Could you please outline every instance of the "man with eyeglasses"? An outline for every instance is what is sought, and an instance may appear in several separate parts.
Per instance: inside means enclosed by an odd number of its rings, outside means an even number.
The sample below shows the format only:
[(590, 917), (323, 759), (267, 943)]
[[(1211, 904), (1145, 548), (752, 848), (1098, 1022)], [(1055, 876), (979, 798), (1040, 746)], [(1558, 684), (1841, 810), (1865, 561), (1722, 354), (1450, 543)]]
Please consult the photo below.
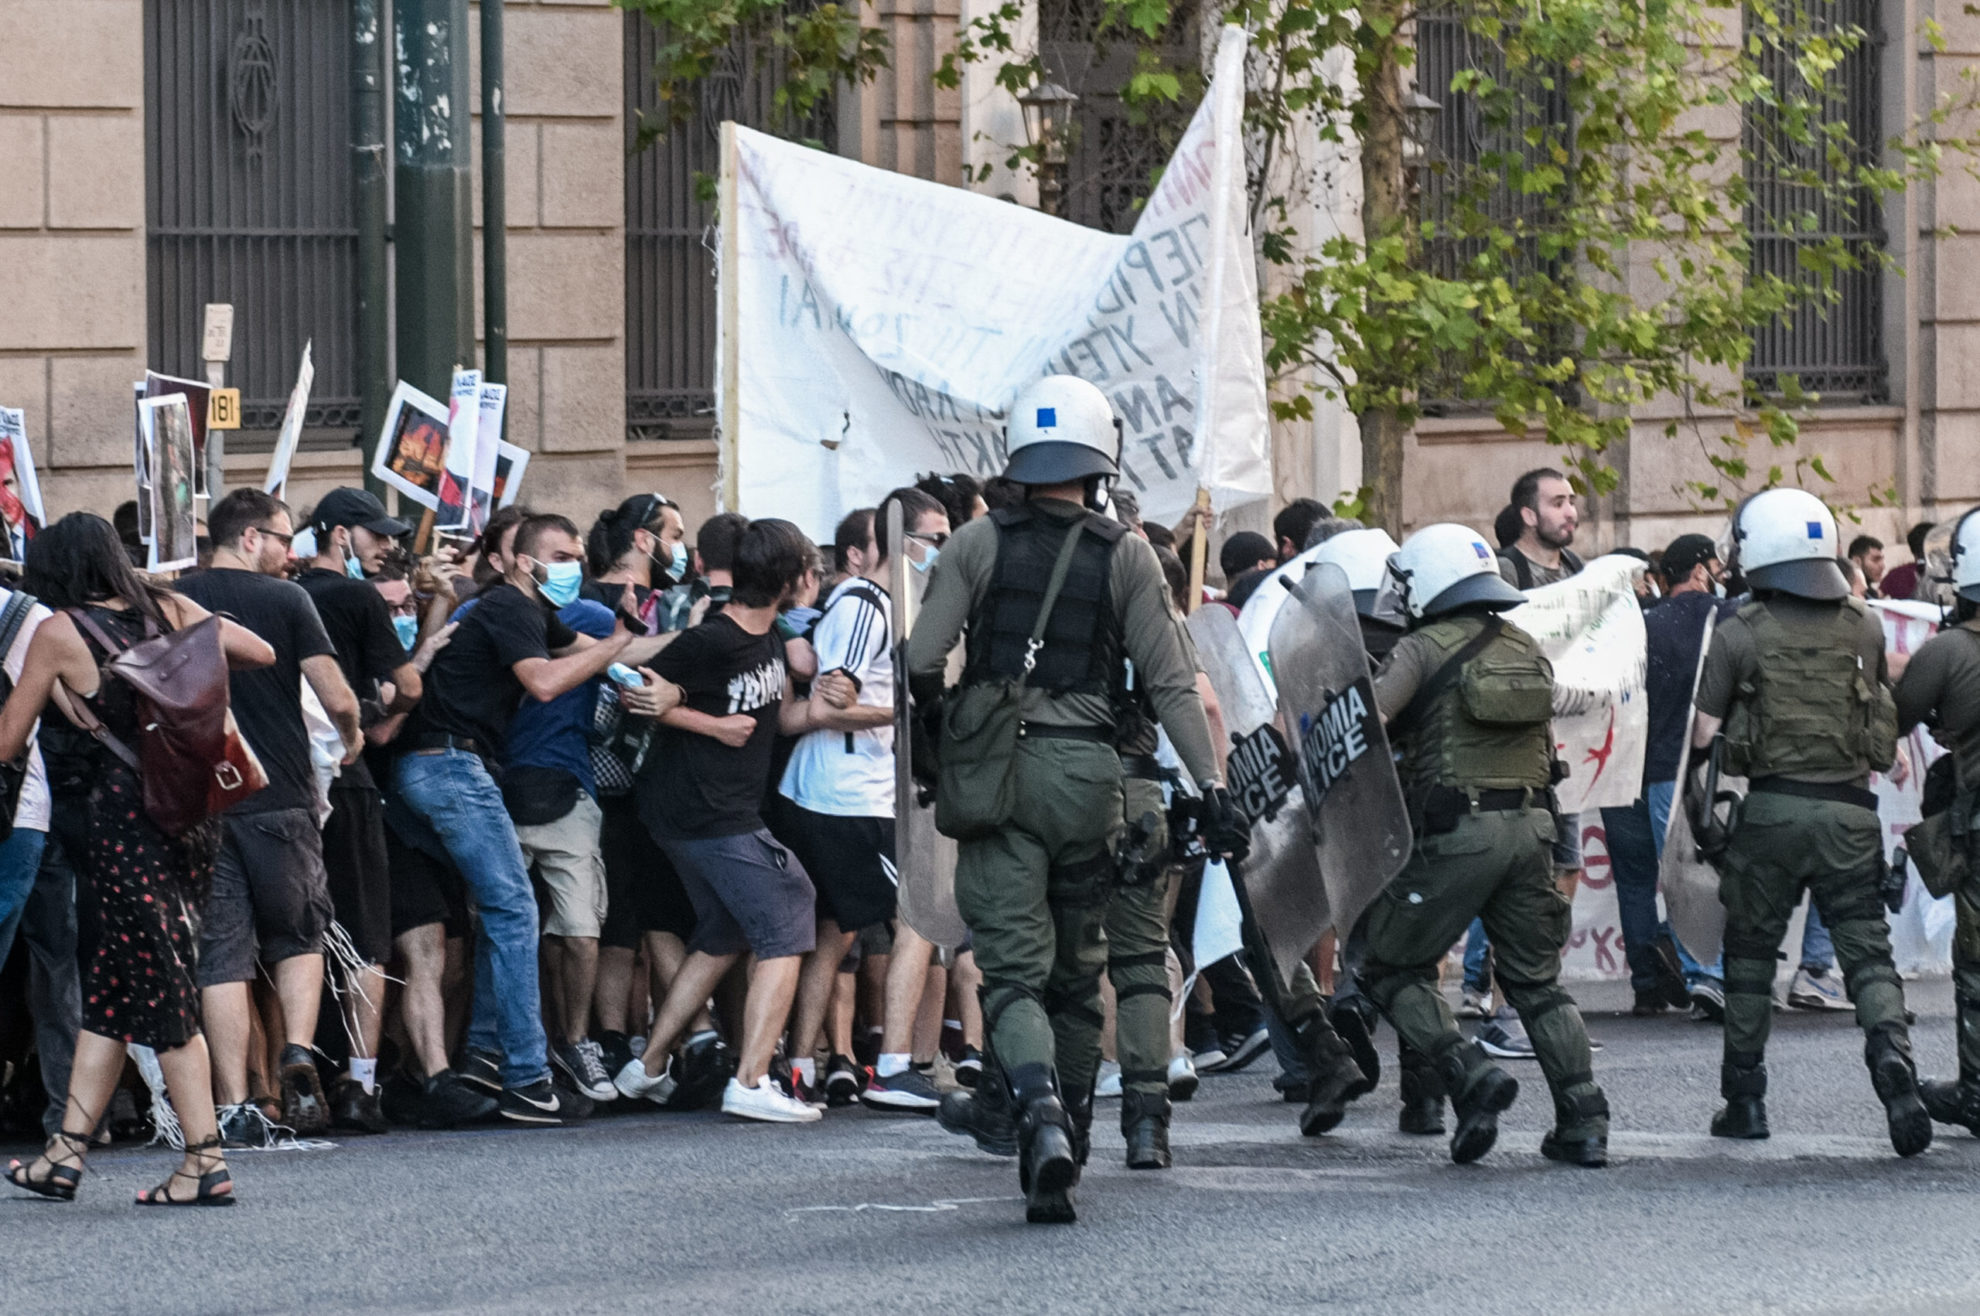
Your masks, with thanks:
[(248, 1099), (249, 985), (258, 959), (267, 967), (282, 1005), (284, 1043), (280, 1059), (282, 1122), (301, 1135), (323, 1132), (329, 1125), (329, 1106), (311, 1054), (322, 990), (324, 935), (333, 917), (323, 856), (316, 783), (300, 693), (306, 680), (341, 735), (345, 765), (354, 761), (362, 745), (358, 705), (314, 604), (303, 588), (281, 577), (290, 563), (294, 531), (287, 506), (255, 489), (239, 489), (214, 504), (207, 519), (214, 550), (211, 569), (184, 577), (177, 589), (213, 613), (228, 616), (266, 641), (276, 651), (274, 665), (231, 675), (230, 702), (241, 732), (260, 760), (270, 784), (227, 812), (201, 933), (198, 973), (222, 1136), (229, 1146), (267, 1146), (273, 1132)]

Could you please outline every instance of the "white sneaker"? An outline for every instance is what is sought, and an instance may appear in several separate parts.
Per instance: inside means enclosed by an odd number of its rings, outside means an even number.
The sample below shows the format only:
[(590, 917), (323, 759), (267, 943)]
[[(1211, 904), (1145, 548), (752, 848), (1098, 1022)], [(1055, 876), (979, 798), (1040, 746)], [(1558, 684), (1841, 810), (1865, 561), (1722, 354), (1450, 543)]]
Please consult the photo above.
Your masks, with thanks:
[(721, 1108), (724, 1114), (759, 1121), (782, 1123), (801, 1123), (816, 1122), (822, 1118), (822, 1110), (784, 1094), (766, 1073), (754, 1087), (744, 1087), (736, 1077), (729, 1079), (723, 1095)]
[(650, 1076), (645, 1073), (642, 1059), (634, 1058), (625, 1065), (614, 1078), (613, 1084), (619, 1094), (628, 1099), (644, 1099), (663, 1106), (672, 1096), (678, 1084), (672, 1073), (672, 1062), (658, 1075)]
[(1803, 967), (1797, 969), (1788, 989), (1787, 1000), (1789, 1005), (1796, 1008), (1814, 1010), (1849, 1010), (1854, 1009), (1837, 976), (1827, 970), (1817, 974)]
[(1455, 1012), (1456, 1017), (1462, 1019), (1482, 1019), (1491, 1017), (1494, 1012), (1489, 992), (1481, 993), (1466, 989), (1463, 994), (1461, 1001)]
[(1168, 1079), (1171, 1101), (1190, 1101), (1199, 1087), (1199, 1077), (1191, 1056), (1185, 1049), (1171, 1060), (1168, 1070)]
[(1121, 1068), (1118, 1062), (1102, 1060), (1094, 1092), (1095, 1099), (1120, 1099), (1123, 1090)]

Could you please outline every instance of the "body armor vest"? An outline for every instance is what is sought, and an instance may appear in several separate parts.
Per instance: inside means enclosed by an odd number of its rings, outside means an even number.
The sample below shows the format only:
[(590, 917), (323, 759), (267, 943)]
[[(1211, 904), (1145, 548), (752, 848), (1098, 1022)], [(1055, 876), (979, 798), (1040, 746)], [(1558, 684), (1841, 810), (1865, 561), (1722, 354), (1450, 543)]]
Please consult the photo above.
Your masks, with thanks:
[[(1553, 784), (1554, 744), (1551, 730), (1553, 671), (1536, 640), (1515, 626), (1507, 625), (1447, 683), (1407, 735), (1403, 777), (1413, 793), (1440, 786), (1461, 790), (1547, 789)], [(1430, 622), (1416, 633), (1433, 646), (1440, 667), (1476, 636), (1486, 620), (1475, 615)]]
[(1750, 777), (1862, 775), (1890, 768), (1896, 754), (1896, 715), (1893, 697), (1874, 671), (1863, 670), (1858, 653), (1866, 607), (1856, 599), (1844, 599), (1832, 612), (1817, 619), (1785, 621), (1763, 601), (1748, 602), (1736, 614), (1753, 635), (1757, 659), (1754, 679), (1738, 684), (1726, 722), (1725, 771)]
[[(1104, 696), (1118, 708), (1125, 704), (1122, 630), (1111, 595), (1111, 554), (1127, 527), (1089, 512), (1071, 528), (1081, 536), (1028, 679), (1029, 688), (1056, 695), (1074, 693)], [(998, 550), (991, 583), (971, 620), (964, 684), (995, 678), (1015, 679), (1022, 674), (1030, 634), (1040, 610), (1067, 528), (1022, 505), (990, 512), (998, 527)]]

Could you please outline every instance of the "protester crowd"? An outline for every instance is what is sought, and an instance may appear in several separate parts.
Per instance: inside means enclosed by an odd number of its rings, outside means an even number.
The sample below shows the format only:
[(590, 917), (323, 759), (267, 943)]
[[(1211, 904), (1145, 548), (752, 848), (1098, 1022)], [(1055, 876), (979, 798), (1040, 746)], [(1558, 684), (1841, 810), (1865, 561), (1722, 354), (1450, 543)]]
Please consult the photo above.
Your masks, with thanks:
[[(14, 1181), (71, 1196), (89, 1150), (117, 1138), (174, 1138), (187, 1158), (152, 1199), (231, 1201), (224, 1150), (485, 1121), (546, 1128), (611, 1110), (718, 1108), (740, 1118), (806, 1124), (847, 1106), (925, 1115), (984, 1072), (980, 978), (970, 946), (937, 948), (896, 916), (895, 609), (884, 526), (898, 508), (908, 570), (927, 573), (960, 525), (1023, 496), (1019, 485), (928, 476), (844, 517), (821, 546), (790, 522), (725, 513), (692, 527), (666, 496), (638, 493), (582, 525), (553, 511), (503, 508), (477, 537), (413, 552), (414, 529), (362, 489), (336, 489), (302, 513), (254, 489), (231, 492), (209, 507), (201, 567), (166, 581), (133, 570), (134, 528), (76, 512), (40, 530), (0, 600), (32, 598), (0, 619), (8, 697), (0, 718), (0, 758), (27, 762), (0, 862), (0, 1122), (54, 1139)], [(1637, 1013), (1725, 1014), (1719, 947), (1682, 947), (1657, 917), (1657, 873), (1707, 616), (1727, 607), (1718, 549), (1693, 533), (1643, 556), (1650, 732), (1641, 799), (1603, 812)], [(175, 832), (160, 826), (130, 684), (106, 675), (120, 653), (192, 629), (212, 615), (234, 722), (267, 783), (211, 820)], [(1186, 1101), (1204, 1072), (1241, 1070), (1276, 1049), (1287, 1100), (1304, 1101), (1311, 1079), (1240, 953), (1208, 966), (1189, 962), (1201, 860), (1183, 866), (1163, 969), (1172, 990), (1193, 983), (1173, 1026), (1167, 1090)], [(1522, 591), (1574, 574), (1578, 507), (1567, 479), (1544, 469), (1522, 477), (1498, 526), (1501, 575)], [(1353, 524), (1302, 498), (1259, 533), (1230, 534), (1216, 559), (1228, 588), (1205, 597), (1236, 612), (1273, 573)], [(1478, 923), (1464, 945), (1461, 1014), (1491, 1055), (1532, 1056), (1534, 1047), (1494, 986), (1490, 941)], [(1821, 920), (1811, 912), (1789, 1004), (1848, 1009)], [(1848, 550), (1862, 594), (1906, 597), (1926, 582), (1866, 536)], [(1180, 611), (1190, 589), (1176, 530), (1144, 522), (1124, 492), (1112, 513), (1153, 545)], [(1330, 937), (1310, 964), (1338, 1019), (1358, 1007)], [(1582, 864), (1570, 825), (1554, 856), (1568, 890)], [(1122, 1094), (1110, 1033), (1097, 1095)]]

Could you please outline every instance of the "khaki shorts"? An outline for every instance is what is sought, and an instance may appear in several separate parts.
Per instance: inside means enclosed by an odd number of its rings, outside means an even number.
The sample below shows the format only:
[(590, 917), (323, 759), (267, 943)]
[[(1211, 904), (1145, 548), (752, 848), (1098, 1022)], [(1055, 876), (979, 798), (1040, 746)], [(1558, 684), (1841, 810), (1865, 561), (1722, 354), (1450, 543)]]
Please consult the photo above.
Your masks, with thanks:
[(552, 823), (514, 827), (526, 863), (533, 866), (549, 896), (549, 913), (541, 931), (549, 936), (598, 938), (608, 907), (605, 867), (600, 842), (602, 813), (595, 799), (580, 791), (576, 805), (564, 817)]

